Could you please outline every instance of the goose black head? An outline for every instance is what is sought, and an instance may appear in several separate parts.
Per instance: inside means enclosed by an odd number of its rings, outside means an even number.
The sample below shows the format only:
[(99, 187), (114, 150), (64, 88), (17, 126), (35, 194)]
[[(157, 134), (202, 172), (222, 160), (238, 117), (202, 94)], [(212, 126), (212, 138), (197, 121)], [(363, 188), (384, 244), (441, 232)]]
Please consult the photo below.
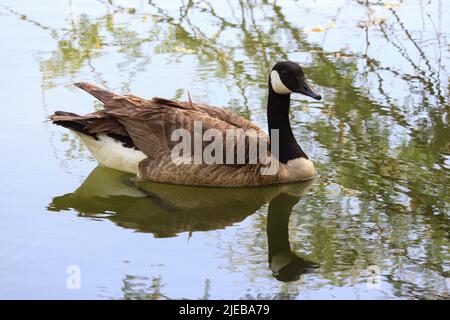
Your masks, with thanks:
[(269, 85), (271, 86), (273, 91), (278, 94), (284, 95), (294, 93), (300, 93), (313, 98), (317, 100), (321, 100), (321, 95), (316, 93), (307, 82), (303, 71), (299, 64), (291, 61), (284, 61), (282, 62), (278, 62), (272, 69), (270, 76), (270, 81)]

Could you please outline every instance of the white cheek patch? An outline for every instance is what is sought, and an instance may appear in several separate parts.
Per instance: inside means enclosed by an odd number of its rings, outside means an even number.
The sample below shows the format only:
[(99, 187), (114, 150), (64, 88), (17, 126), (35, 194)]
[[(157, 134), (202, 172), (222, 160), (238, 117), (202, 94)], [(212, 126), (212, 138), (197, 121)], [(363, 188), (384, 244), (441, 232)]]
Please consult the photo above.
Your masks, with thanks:
[(270, 73), (271, 84), (274, 91), (275, 92), (278, 94), (289, 94), (293, 92), (285, 86), (281, 80), (279, 75), (277, 71), (276, 70), (272, 70), (271, 75)]

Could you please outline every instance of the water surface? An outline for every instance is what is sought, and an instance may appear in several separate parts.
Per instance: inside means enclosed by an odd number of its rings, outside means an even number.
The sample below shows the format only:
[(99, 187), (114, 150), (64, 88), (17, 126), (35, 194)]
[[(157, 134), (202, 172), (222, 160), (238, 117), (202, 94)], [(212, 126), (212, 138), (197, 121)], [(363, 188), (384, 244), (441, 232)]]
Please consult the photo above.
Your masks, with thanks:
[[(1, 118), (0, 252), (0, 298), (135, 298), (160, 299), (267, 298), (271, 299), (346, 298), (449, 298), (450, 282), (449, 218), (450, 207), (449, 90), (449, 27), (443, 18), (450, 16), (450, 5), (445, 1), (406, 1), (401, 3), (372, 1), (179, 1), (0, 1), (1, 60), (0, 97), (3, 102)], [(131, 176), (100, 167), (76, 136), (43, 120), (58, 109), (84, 114), (102, 106), (94, 99), (71, 84), (84, 79), (118, 92), (128, 92), (145, 97), (159, 96), (186, 101), (188, 89), (194, 100), (225, 107), (266, 127), (267, 74), (274, 62), (286, 59), (298, 61), (324, 100), (319, 101), (296, 95), (291, 105), (291, 120), (294, 132), (303, 149), (315, 163), (320, 176), (310, 183), (269, 188), (229, 190), (135, 183)], [(81, 289), (72, 291), (66, 286), (69, 266), (77, 266), (81, 272)]]

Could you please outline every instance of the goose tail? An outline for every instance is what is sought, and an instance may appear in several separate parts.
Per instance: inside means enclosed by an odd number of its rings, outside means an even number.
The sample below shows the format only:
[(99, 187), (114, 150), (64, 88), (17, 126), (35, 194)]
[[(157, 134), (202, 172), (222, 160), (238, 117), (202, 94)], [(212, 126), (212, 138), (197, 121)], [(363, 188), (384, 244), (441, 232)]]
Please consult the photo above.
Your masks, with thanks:
[(55, 114), (51, 115), (48, 119), (55, 124), (86, 135), (96, 138), (95, 134), (90, 132), (86, 127), (86, 121), (85, 117), (78, 115), (74, 113), (62, 111), (56, 111)]
[(92, 95), (105, 104), (111, 103), (115, 98), (120, 97), (120, 96), (114, 93), (87, 82), (76, 82), (78, 83), (74, 83), (74, 85)]

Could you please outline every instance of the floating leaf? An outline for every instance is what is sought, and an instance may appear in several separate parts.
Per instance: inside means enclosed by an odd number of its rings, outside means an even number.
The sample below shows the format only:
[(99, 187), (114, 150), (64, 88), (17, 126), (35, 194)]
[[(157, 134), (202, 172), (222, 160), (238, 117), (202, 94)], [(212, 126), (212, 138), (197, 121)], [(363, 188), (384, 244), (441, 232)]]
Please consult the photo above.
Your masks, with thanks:
[(326, 31), (326, 28), (319, 26), (318, 27), (310, 28), (305, 28), (304, 27), (303, 32), (309, 33), (310, 32), (322, 32)]
[(384, 6), (386, 9), (392, 9), (397, 7), (401, 4), (397, 3), (385, 3)]
[(333, 22), (335, 21), (329, 20), (327, 22), (327, 29), (331, 29), (336, 27), (336, 24)]
[(332, 29), (336, 27), (335, 23), (331, 20), (329, 20), (327, 21), (327, 25), (326, 27), (320, 26), (318, 26), (310, 28), (303, 28), (303, 32), (307, 33), (314, 32), (324, 32), (330, 29)]

